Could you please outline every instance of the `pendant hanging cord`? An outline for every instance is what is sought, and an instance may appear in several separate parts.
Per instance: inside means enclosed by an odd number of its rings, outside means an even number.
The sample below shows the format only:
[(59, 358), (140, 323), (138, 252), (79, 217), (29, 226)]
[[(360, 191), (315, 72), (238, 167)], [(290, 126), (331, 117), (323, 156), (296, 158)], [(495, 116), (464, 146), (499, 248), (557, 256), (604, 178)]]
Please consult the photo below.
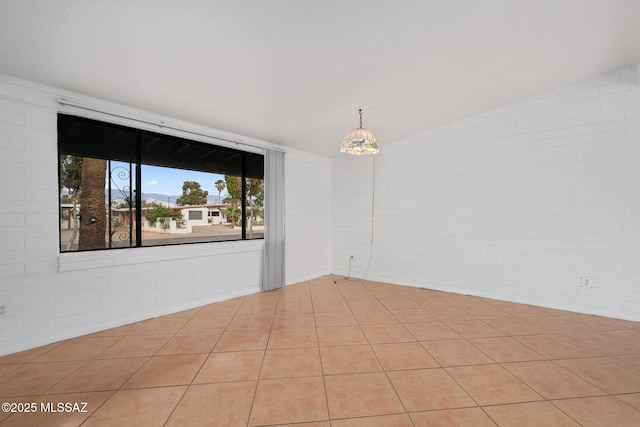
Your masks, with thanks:
[(360, 122), (360, 126), (358, 127), (363, 128), (362, 123), (362, 109), (359, 109)]

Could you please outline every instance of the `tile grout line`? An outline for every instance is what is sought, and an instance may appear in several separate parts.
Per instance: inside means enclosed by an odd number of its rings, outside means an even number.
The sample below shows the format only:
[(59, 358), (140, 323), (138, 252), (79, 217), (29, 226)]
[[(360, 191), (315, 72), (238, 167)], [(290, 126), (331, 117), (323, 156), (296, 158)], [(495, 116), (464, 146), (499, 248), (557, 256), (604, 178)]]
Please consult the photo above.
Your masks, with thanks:
[[(324, 394), (325, 398), (328, 421), (331, 426), (332, 415), (329, 406), (329, 399), (326, 382), (326, 376), (323, 361), (322, 353), (320, 350), (320, 341), (319, 337), (318, 330), (317, 320), (315, 316), (316, 313), (314, 303), (313, 296), (311, 293), (311, 301), (314, 319), (315, 330), (318, 347), (317, 346), (322, 379), (324, 390)], [(339, 293), (340, 290), (335, 282), (334, 285)]]
[[(102, 360), (96, 358), (102, 353), (115, 345), (142, 325), (145, 321), (143, 321), (139, 326), (130, 331), (126, 334), (120, 337), (110, 345), (99, 353), (86, 360), (83, 360), (81, 365), (43, 391), (34, 398), (38, 399), (46, 397), (46, 392), (50, 390), (57, 385), (77, 372), (83, 367), (87, 365), (94, 360)], [(128, 381), (150, 360), (150, 356), (149, 359), (142, 364), (134, 373), (125, 380), (117, 390), (106, 390), (90, 391), (93, 392), (111, 392), (111, 395), (103, 402), (84, 420), (79, 424), (81, 425), (85, 423), (116, 394), (122, 387)], [(34, 360), (52, 351), (61, 345), (72, 340), (64, 340), (58, 345), (27, 363), (28, 364), (39, 363)], [(68, 392), (63, 394), (88, 393), (90, 392)], [(48, 362), (39, 362), (43, 364)], [(57, 362), (49, 362), (53, 364)]]
[[(236, 315), (238, 310), (244, 303), (246, 296), (244, 296), (242, 302), (231, 317), (231, 320), (227, 324), (220, 335), (216, 340), (214, 344), (209, 352), (203, 354), (207, 354), (203, 361), (201, 365), (194, 375), (189, 384), (186, 384), (186, 388), (167, 417), (163, 424), (164, 427), (168, 424), (176, 410), (183, 400), (190, 388), (194, 385), (193, 383), (201, 371), (203, 367), (206, 363), (218, 343), (231, 322)], [(172, 338), (176, 336), (180, 330), (181, 330), (192, 320), (196, 317), (200, 310), (196, 314), (177, 331), (172, 337)], [(159, 352), (166, 344), (166, 343), (158, 350)]]
[[(369, 338), (368, 338), (366, 334), (362, 331), (370, 349), (376, 358), (384, 374), (396, 397), (404, 409), (404, 413), (412, 424), (415, 427), (415, 423), (410, 415), (405, 404), (401, 398), (397, 390), (389, 376), (387, 371), (382, 364), (378, 355), (373, 348)], [(374, 298), (388, 310), (382, 301), (374, 294)], [(361, 328), (362, 326), (353, 312), (352, 313)], [(407, 330), (414, 338), (416, 337)], [(400, 321), (399, 324), (403, 324)], [(366, 287), (364, 283), (362, 284)]]
[[(618, 396), (625, 395), (633, 395), (639, 393), (630, 391), (616, 394), (612, 391), (603, 390), (597, 385), (580, 374), (573, 371), (561, 365), (559, 361), (576, 359), (580, 360), (591, 359), (597, 359), (606, 362), (611, 365), (614, 365), (623, 371), (633, 372), (634, 376), (640, 376), (635, 370), (626, 368), (628, 364), (623, 358), (618, 361), (614, 357), (635, 355), (640, 354), (640, 352), (633, 351), (633, 347), (623, 346), (625, 334), (619, 334), (616, 336), (609, 336), (605, 333), (613, 331), (638, 330), (638, 328), (627, 327), (622, 325), (617, 326), (613, 329), (601, 331), (595, 323), (594, 325), (595, 329), (588, 328), (582, 325), (575, 325), (591, 333), (600, 335), (607, 338), (613, 343), (613, 341), (620, 343), (620, 348), (625, 351), (617, 351), (611, 354), (594, 354), (590, 356), (572, 357), (559, 357), (547, 356), (535, 350), (535, 348), (519, 340), (517, 337), (538, 335), (543, 336), (552, 336), (557, 337), (559, 335), (546, 331), (550, 325), (546, 322), (535, 326), (542, 328), (540, 332), (536, 333), (518, 334), (507, 334), (503, 337), (509, 338), (525, 348), (541, 356), (541, 359), (518, 361), (511, 361), (499, 362), (469, 340), (476, 337), (469, 337), (459, 334), (461, 339), (471, 345), (495, 363), (487, 363), (482, 365), (498, 365), (520, 383), (524, 385), (537, 395), (543, 400), (534, 400), (523, 402), (516, 402), (493, 404), (481, 406), (457, 382), (451, 375), (448, 370), (444, 367), (434, 358), (438, 364), (440, 369), (446, 371), (448, 375), (468, 396), (485, 415), (491, 419), (485, 408), (489, 407), (515, 405), (526, 403), (541, 402), (545, 402), (550, 403), (563, 414), (573, 420), (575, 419), (560, 408), (556, 403), (565, 400), (610, 397), (630, 408), (636, 411), (640, 410), (622, 399)], [(551, 362), (557, 367), (565, 370), (576, 377), (605, 393), (587, 396), (567, 397), (555, 399), (548, 398), (538, 392), (530, 385), (507, 368), (508, 364), (535, 362), (535, 361), (546, 362)], [(119, 391), (126, 390), (122, 388), (149, 363), (154, 358), (174, 355), (159, 355), (160, 350), (189, 323), (190, 319), (179, 329), (169, 336), (168, 340), (161, 345), (151, 356), (133, 356), (137, 358), (142, 357), (146, 358), (143, 364), (125, 379), (118, 389), (114, 390), (103, 390), (112, 394), (100, 405), (80, 424), (84, 424), (90, 419), (116, 395)], [(204, 365), (208, 359), (214, 353), (216, 347), (234, 319), (240, 315), (240, 310), (247, 302), (248, 297), (244, 296), (242, 301), (235, 309), (230, 319), (216, 340), (211, 349), (206, 355), (203, 362), (185, 389), (165, 421), (165, 425), (167, 424), (177, 408), (183, 400), (187, 391), (194, 383), (195, 379), (203, 369)], [(380, 358), (373, 348), (373, 345), (370, 338), (364, 333), (363, 326), (345, 297), (341, 286), (335, 286), (348, 308), (348, 312), (355, 321), (358, 326), (358, 328), (365, 338), (367, 347), (372, 351), (378, 363), (381, 367), (398, 400), (402, 405), (406, 414), (413, 424), (413, 420), (411, 417), (389, 377), (389, 371), (382, 366)], [(96, 359), (99, 355), (106, 351), (137, 330), (147, 321), (144, 321), (134, 329), (121, 336), (115, 341), (99, 353), (86, 360), (80, 360), (80, 365), (72, 371), (40, 393), (37, 397), (45, 397), (47, 392), (76, 373), (88, 364), (96, 360), (114, 360), (122, 358), (116, 357), (104, 359)], [(325, 372), (320, 346), (318, 330), (318, 324), (316, 320), (316, 312), (313, 304), (314, 300), (311, 283), (311, 281), (305, 281), (306, 291), (311, 295), (311, 304), (314, 323), (314, 329), (316, 336), (316, 347), (318, 351), (321, 373), (325, 390), (325, 399), (330, 423), (331, 421), (331, 415), (329, 412), (329, 400), (325, 380), (328, 375)], [(395, 320), (406, 329), (405, 322), (400, 321), (397, 315), (387, 307), (383, 301), (389, 298), (393, 299), (394, 293), (385, 291), (382, 287), (378, 289), (375, 283), (363, 283), (361, 280), (360, 283), (373, 298), (384, 307), (384, 311), (389, 311)], [(254, 392), (248, 419), (247, 424), (249, 424), (263, 370), (269, 345), (275, 324), (278, 304), (271, 320), (271, 326), (269, 330)], [(467, 300), (459, 300), (454, 297), (451, 302), (452, 305), (467, 313), (474, 318), (470, 320), (486, 323), (465, 309), (473, 306), (469, 305), (462, 305)], [(53, 351), (61, 345), (70, 340), (65, 340), (31, 360), (24, 363), (17, 363), (22, 366), (38, 363), (44, 364), (51, 363), (56, 363), (56, 361), (48, 362), (36, 362), (35, 359), (39, 358)], [(537, 319), (544, 319), (545, 316), (518, 316), (508, 313), (510, 319), (531, 319), (533, 323)], [(416, 302), (413, 297), (408, 296), (403, 292), (399, 291), (396, 293), (418, 304), (417, 305), (427, 313), (431, 313), (421, 304)], [(426, 347), (424, 347), (423, 342), (419, 341), (413, 333), (409, 332), (414, 339), (410, 342), (415, 342), (419, 343), (426, 353), (433, 357)], [(141, 387), (131, 390), (150, 389), (155, 389), (175, 387), (174, 385), (164, 385), (156, 387)], [(455, 317), (444, 322), (436, 317), (440, 323), (451, 329), (448, 322), (455, 322)], [(284, 303), (285, 295), (279, 295), (277, 304)], [(361, 296), (360, 294), (349, 298), (357, 301)], [(202, 354), (200, 353), (179, 353), (179, 355), (188, 354)], [(192, 320), (198, 314), (197, 312), (189, 318)], [(395, 289), (398, 285), (390, 285), (384, 284)], [(61, 394), (70, 394), (75, 392), (66, 392)], [(587, 352), (591, 353), (591, 350), (583, 349)], [(460, 366), (476, 366), (475, 364)], [(354, 419), (367, 417), (351, 417)], [(579, 348), (583, 348), (580, 345), (574, 344)], [(593, 316), (598, 319), (601, 316)], [(400, 370), (412, 370), (408, 368)], [(351, 344), (341, 344), (347, 346)], [(81, 393), (90, 393), (88, 392), (78, 392)], [(10, 374), (11, 370), (6, 373)]]

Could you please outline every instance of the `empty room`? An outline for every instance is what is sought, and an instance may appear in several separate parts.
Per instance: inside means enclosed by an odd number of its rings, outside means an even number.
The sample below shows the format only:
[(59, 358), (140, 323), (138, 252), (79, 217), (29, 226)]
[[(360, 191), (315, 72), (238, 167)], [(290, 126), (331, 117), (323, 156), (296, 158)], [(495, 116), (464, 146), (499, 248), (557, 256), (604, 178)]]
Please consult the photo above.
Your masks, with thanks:
[(639, 426), (640, 417), (640, 2), (633, 0), (322, 0), (90, 0), (0, 0), (0, 426), (277, 426), (322, 427), (523, 426)]

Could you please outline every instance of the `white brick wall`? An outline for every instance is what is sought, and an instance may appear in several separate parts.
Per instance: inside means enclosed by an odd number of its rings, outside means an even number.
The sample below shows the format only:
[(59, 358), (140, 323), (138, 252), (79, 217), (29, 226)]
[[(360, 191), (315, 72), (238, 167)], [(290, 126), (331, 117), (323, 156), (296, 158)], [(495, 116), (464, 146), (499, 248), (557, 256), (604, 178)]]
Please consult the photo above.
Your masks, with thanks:
[(285, 175), (286, 185), (285, 192), (286, 276), (287, 285), (329, 274), (331, 265), (331, 160), (293, 150), (289, 150), (286, 155), (285, 164)]
[[(8, 306), (8, 316), (0, 318), (0, 355), (144, 319), (259, 291), (261, 280), (263, 249), (263, 240), (130, 249), (126, 250), (59, 254), (58, 219), (56, 100), (61, 96), (75, 95), (0, 75), (0, 305)], [(330, 195), (331, 165), (329, 160), (293, 152), (286, 155), (287, 279), (289, 283), (329, 273), (330, 269)], [(306, 230), (305, 235), (298, 235), (299, 230)], [(95, 104), (100, 100), (88, 100)]]
[[(631, 319), (640, 321), (640, 143), (640, 90), (635, 67), (568, 86), (395, 142), (382, 141), (382, 152), (376, 157), (374, 235), (372, 260), (367, 279), (445, 290)], [(349, 255), (355, 256), (351, 275), (361, 278), (367, 268), (370, 250), (372, 159), (344, 156), (334, 162), (333, 175), (332, 271), (338, 274), (347, 274)], [(579, 276), (593, 276), (593, 289), (579, 288)]]

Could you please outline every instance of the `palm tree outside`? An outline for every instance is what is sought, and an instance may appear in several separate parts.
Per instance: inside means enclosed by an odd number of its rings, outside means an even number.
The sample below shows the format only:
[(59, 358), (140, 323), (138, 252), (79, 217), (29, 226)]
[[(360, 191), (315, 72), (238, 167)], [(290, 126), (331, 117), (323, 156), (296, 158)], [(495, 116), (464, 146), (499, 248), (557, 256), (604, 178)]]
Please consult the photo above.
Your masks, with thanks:
[[(221, 204), (221, 193), (226, 187), (225, 181), (221, 179), (219, 179), (214, 183), (215, 187), (218, 191), (219, 195), (218, 200), (218, 204)], [(219, 221), (219, 222), (220, 227), (221, 226), (223, 225), (222, 220)]]
[(105, 189), (106, 167), (106, 160), (86, 157), (85, 156), (82, 163), (80, 201), (80, 214), (79, 241), (78, 250), (99, 249), (104, 249), (106, 244), (106, 232), (107, 222), (105, 204)]

